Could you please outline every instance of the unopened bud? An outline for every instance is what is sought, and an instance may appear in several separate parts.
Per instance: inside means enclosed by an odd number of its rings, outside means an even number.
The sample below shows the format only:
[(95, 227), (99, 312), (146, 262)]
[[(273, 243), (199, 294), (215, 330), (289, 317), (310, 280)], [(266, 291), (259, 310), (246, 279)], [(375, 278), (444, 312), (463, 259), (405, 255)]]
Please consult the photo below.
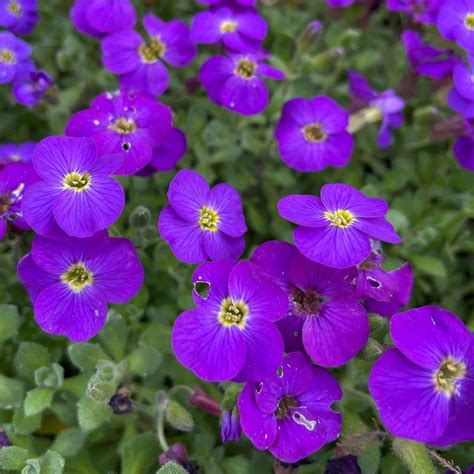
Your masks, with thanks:
[(4, 447), (11, 446), (12, 444), (9, 439), (5, 431), (0, 427), (0, 449)]
[(130, 413), (133, 409), (133, 405), (130, 396), (130, 391), (127, 387), (123, 387), (114, 394), (109, 401), (109, 405), (110, 405), (114, 414), (118, 415), (122, 415)]
[(176, 429), (182, 431), (192, 431), (194, 427), (194, 421), (191, 414), (180, 404), (173, 400), (168, 400), (166, 407), (166, 419), (168, 423)]
[(239, 441), (241, 436), (242, 431), (238, 414), (236, 410), (230, 411), (224, 411), (221, 417), (221, 438), (223, 443), (227, 443), (233, 441)]
[(192, 406), (202, 409), (216, 416), (221, 416), (221, 410), (218, 403), (212, 398), (203, 390), (201, 388), (197, 388), (192, 395), (190, 395), (188, 399), (188, 403)]
[(144, 227), (150, 224), (151, 220), (151, 214), (150, 210), (143, 206), (139, 206), (135, 208), (130, 217), (130, 223), (132, 227)]

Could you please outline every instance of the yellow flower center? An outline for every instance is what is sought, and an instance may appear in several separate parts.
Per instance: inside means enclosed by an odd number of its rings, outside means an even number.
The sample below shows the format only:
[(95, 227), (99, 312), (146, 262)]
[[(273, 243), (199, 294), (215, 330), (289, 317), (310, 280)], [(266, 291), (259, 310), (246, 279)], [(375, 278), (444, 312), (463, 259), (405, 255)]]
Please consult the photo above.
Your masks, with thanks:
[(148, 43), (144, 42), (139, 48), (138, 51), (141, 58), (144, 63), (149, 64), (155, 63), (159, 58), (163, 57), (166, 52), (166, 44), (157, 36), (153, 36), (155, 37), (151, 37)]
[(216, 211), (206, 206), (203, 206), (200, 211), (199, 216), (198, 224), (201, 229), (212, 232), (216, 232), (218, 229), (219, 217)]
[(81, 192), (86, 190), (90, 188), (91, 178), (90, 174), (88, 173), (81, 174), (77, 172), (71, 172), (64, 176), (63, 183), (63, 189), (71, 189), (76, 192)]
[(464, 19), (464, 23), (467, 29), (474, 31), (474, 14), (473, 12), (469, 12), (465, 17)]
[(17, 0), (11, 0), (8, 5), (7, 7), (7, 11), (11, 14), (16, 16), (19, 17), (22, 15), (22, 10), (21, 6)]
[(331, 225), (342, 228), (347, 228), (357, 220), (351, 212), (347, 210), (337, 210), (333, 213), (329, 212), (324, 213), (325, 218), (331, 221)]
[(248, 314), (249, 310), (248, 306), (242, 301), (233, 302), (230, 297), (226, 297), (221, 303), (221, 307), (218, 316), (218, 321), (223, 325), (227, 327), (231, 327), (235, 325), (242, 329), (245, 327), (245, 321)]
[(3, 64), (8, 64), (12, 65), (17, 63), (14, 51), (11, 50), (6, 48), (4, 48), (0, 50), (0, 62), (5, 63)]
[(108, 126), (108, 129), (122, 135), (128, 135), (134, 132), (137, 128), (136, 123), (132, 120), (124, 117), (120, 117), (113, 123)]
[(309, 124), (303, 127), (302, 131), (306, 140), (307, 141), (313, 143), (317, 143), (325, 140), (327, 136), (324, 131), (324, 130), (321, 124), (316, 122), (316, 123)]
[(465, 377), (466, 373), (466, 367), (464, 363), (458, 362), (453, 357), (447, 357), (441, 364), (439, 369), (433, 374), (433, 381), (437, 390), (444, 392), (449, 398), (457, 391), (457, 383)]
[(238, 61), (238, 62), (236, 67), (234, 71), (234, 73), (238, 75), (244, 79), (250, 79), (254, 77), (257, 66), (258, 65), (254, 62), (244, 58), (243, 58)]
[(235, 21), (225, 21), (220, 24), (220, 29), (221, 33), (232, 33), (236, 31), (238, 26), (238, 23)]
[(66, 272), (62, 274), (60, 278), (63, 283), (67, 284), (70, 289), (75, 293), (80, 293), (85, 288), (93, 283), (93, 273), (87, 269), (83, 263), (78, 263), (70, 266)]

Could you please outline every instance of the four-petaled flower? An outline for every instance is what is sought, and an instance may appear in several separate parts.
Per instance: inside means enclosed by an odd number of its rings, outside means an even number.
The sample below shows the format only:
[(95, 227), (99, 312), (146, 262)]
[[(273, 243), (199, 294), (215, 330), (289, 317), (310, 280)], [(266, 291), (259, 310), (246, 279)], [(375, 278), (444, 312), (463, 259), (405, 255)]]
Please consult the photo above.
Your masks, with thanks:
[(441, 4), (437, 18), (437, 27), (442, 37), (450, 41), (455, 41), (460, 47), (464, 49), (470, 54), (474, 54), (474, 0), (446, 0)]
[(2, 0), (0, 3), (0, 26), (4, 27), (13, 33), (19, 35), (27, 35), (33, 30), (39, 18), (37, 0)]
[(31, 53), (31, 48), (29, 44), (17, 38), (12, 34), (8, 32), (0, 32), (0, 84), (9, 83), (14, 81), (19, 73), (21, 72)]

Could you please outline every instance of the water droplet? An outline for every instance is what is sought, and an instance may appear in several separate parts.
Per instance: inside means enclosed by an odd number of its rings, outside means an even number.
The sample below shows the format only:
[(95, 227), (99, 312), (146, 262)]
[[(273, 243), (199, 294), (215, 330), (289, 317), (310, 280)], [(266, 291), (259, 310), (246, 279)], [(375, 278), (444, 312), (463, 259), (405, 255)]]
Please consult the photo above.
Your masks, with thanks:
[(317, 422), (313, 420), (308, 420), (305, 416), (298, 412), (294, 412), (292, 416), (292, 419), (298, 424), (305, 427), (308, 431), (313, 431), (316, 426)]
[(230, 104), (229, 104), (231, 108), (234, 108), (236, 104), (234, 103), (236, 102), (230, 102)]
[(97, 126), (100, 125), (100, 121), (96, 119), (94, 121), (93, 119), (93, 124)]

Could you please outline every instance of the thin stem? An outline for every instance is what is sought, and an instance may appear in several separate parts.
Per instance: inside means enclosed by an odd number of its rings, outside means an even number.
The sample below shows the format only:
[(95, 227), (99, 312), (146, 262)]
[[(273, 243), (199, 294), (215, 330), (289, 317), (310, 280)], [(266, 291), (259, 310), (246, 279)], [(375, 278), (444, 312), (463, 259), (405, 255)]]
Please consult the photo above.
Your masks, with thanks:
[(164, 430), (165, 417), (165, 413), (163, 409), (160, 409), (158, 413), (157, 420), (157, 438), (160, 445), (163, 451), (163, 452), (167, 452), (169, 448), (165, 435)]
[(174, 396), (178, 393), (180, 392), (184, 392), (188, 395), (191, 395), (196, 391), (194, 390), (188, 386), (184, 385), (175, 385), (177, 386), (173, 386), (168, 392), (168, 395), (170, 398)]

